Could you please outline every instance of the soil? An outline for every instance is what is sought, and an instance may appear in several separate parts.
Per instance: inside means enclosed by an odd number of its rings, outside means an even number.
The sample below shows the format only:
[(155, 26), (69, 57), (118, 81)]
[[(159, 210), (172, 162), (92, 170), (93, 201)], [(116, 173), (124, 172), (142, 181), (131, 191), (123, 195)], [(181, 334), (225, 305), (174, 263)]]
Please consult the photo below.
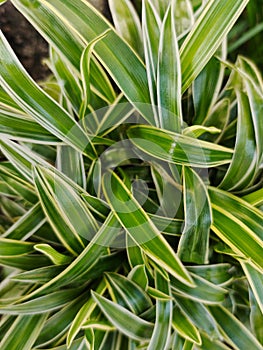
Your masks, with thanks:
[[(47, 66), (43, 63), (43, 59), (48, 57), (48, 46), (44, 39), (40, 35), (12, 4), (9, 0), (0, 6), (0, 28), (19, 59), (25, 68), (34, 79), (38, 81), (43, 79), (48, 76), (49, 72)], [(89, 0), (99, 11), (109, 18), (108, 0)]]
[(40, 80), (46, 77), (49, 73), (47, 66), (42, 63), (42, 60), (48, 56), (48, 46), (45, 41), (25, 18), (16, 9), (8, 0), (7, 2), (0, 6), (0, 27), (9, 43), (25, 68), (35, 80)]

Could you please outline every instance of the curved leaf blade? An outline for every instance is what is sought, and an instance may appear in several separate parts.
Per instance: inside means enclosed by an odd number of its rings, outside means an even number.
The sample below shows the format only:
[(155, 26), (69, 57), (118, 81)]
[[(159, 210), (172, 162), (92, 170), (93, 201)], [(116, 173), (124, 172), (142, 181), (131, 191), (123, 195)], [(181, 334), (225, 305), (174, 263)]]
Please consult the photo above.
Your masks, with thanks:
[(184, 283), (189, 285), (193, 284), (183, 265), (175, 253), (154, 225), (148, 216), (119, 177), (114, 173), (105, 173), (103, 180), (103, 190), (109, 204), (117, 218), (137, 245), (152, 259), (166, 270)]
[(170, 163), (190, 166), (203, 168), (214, 167), (220, 165), (229, 163), (232, 158), (233, 150), (214, 144), (187, 136), (148, 126), (141, 126), (136, 125), (129, 128), (127, 132), (129, 138), (134, 145), (140, 150), (154, 158), (160, 159)]

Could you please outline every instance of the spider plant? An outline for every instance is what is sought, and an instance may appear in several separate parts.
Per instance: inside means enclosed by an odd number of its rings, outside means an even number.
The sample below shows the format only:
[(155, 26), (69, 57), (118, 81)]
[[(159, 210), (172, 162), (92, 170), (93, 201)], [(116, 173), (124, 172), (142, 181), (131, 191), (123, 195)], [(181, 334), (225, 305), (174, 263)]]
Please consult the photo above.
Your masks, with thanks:
[(129, 0), (109, 0), (114, 27), (94, 7), (84, 0), (11, 0), (18, 9), (50, 44), (50, 58), (46, 61), (52, 74), (44, 82), (35, 82), (23, 68), (4, 36), (0, 35), (0, 130), (1, 136), (0, 189), (1, 229), (0, 246), (1, 282), (0, 286), (1, 350), (57, 349), (148, 350), (183, 349), (262, 349), (263, 333), (262, 320), (263, 302), (263, 213), (262, 169), (263, 151), (263, 126), (262, 122), (263, 82), (257, 67), (250, 59), (239, 55), (234, 63), (228, 59), (227, 37), (249, 0), (145, 0), (136, 2), (136, 8)]

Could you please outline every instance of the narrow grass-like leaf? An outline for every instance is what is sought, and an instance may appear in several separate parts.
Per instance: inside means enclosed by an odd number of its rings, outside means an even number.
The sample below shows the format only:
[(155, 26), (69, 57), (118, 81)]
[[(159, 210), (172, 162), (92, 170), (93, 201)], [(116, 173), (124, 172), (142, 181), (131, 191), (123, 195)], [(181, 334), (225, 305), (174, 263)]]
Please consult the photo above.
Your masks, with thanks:
[(215, 58), (212, 58), (207, 64), (198, 76), (193, 83), (193, 96), (195, 112), (195, 116), (194, 120), (195, 124), (203, 124), (207, 117), (211, 107), (215, 102), (219, 93), (220, 87), (224, 74), (221, 73), (225, 70), (221, 67), (221, 62)]
[(235, 151), (229, 168), (225, 176), (219, 186), (220, 188), (231, 191), (237, 191), (246, 188), (253, 180), (255, 174), (258, 156), (257, 154), (254, 128), (250, 111), (248, 98), (244, 93), (236, 91), (238, 104), (238, 108), (237, 129)]
[(207, 191), (202, 180), (196, 172), (187, 167), (183, 167), (184, 185), (184, 203), (185, 219), (184, 230), (181, 238), (179, 242), (178, 251), (179, 256), (183, 261), (201, 264), (208, 263), (209, 245), (209, 235), (212, 218), (212, 213)]
[(86, 176), (84, 166), (84, 162), (82, 154), (71, 147), (67, 146), (58, 147), (57, 152), (56, 166), (60, 171), (71, 179), (80, 186), (84, 188), (85, 190), (86, 186)]
[(174, 10), (174, 1), (168, 9), (165, 15), (160, 33), (160, 40), (157, 73), (157, 95), (159, 119), (159, 127), (172, 131), (180, 133), (182, 122), (181, 97), (181, 72), (179, 52), (175, 29)]
[(144, 265), (145, 263), (145, 257), (142, 250), (139, 246), (135, 245), (133, 240), (128, 234), (126, 237), (126, 247), (128, 258), (129, 263), (131, 267), (135, 267), (139, 265)]
[(201, 333), (201, 339), (202, 343), (200, 346), (196, 347), (201, 350), (212, 350), (210, 349), (217, 350), (229, 350), (233, 348), (226, 345), (222, 342), (218, 340), (213, 339), (209, 337), (204, 333)]
[(49, 97), (30, 77), (26, 72), (14, 54), (11, 48), (2, 34), (0, 34), (0, 49), (2, 60), (0, 82), (3, 87), (26, 112), (30, 115), (42, 126), (54, 135), (68, 144), (82, 152), (85, 152), (88, 157), (93, 158), (95, 157), (95, 152), (91, 145), (89, 138), (71, 116), (57, 104), (57, 102)]
[[(80, 113), (80, 117), (82, 120), (85, 116), (86, 110), (90, 102), (91, 98), (91, 75), (90, 71), (91, 67), (91, 59), (95, 45), (106, 36), (107, 36), (107, 31), (96, 37), (96, 38), (90, 42), (84, 50), (81, 56), (80, 63), (80, 70), (82, 81), (82, 88), (83, 92), (81, 108)], [(96, 126), (93, 128), (96, 129)], [(90, 131), (94, 132), (94, 130)]]
[(263, 148), (262, 144), (263, 134), (263, 124), (261, 116), (262, 114), (263, 85), (262, 78), (260, 73), (254, 64), (249, 60), (245, 58), (241, 57), (238, 62), (241, 66), (242, 70), (245, 74), (242, 74), (243, 79), (247, 92), (249, 100), (254, 126), (255, 136), (257, 149), (258, 161), (258, 165), (260, 165), (263, 159)]
[(131, 126), (128, 131), (128, 135), (132, 143), (141, 150), (152, 157), (163, 160), (170, 163), (185, 165), (203, 168), (212, 167), (229, 163), (231, 160), (233, 152), (231, 149), (207, 142), (192, 138), (192, 137), (182, 135), (147, 126)]
[(194, 23), (194, 15), (191, 1), (189, 0), (176, 0), (175, 3), (176, 4), (175, 9), (175, 19), (176, 31), (178, 38), (178, 40), (185, 35), (186, 32), (190, 30)]
[(214, 284), (218, 285), (225, 284), (225, 283), (230, 281), (232, 277), (229, 271), (231, 267), (231, 265), (227, 263), (221, 263), (219, 264), (200, 265), (192, 266), (188, 266), (187, 269), (191, 272), (197, 275)]
[(192, 275), (193, 280), (196, 285), (196, 287), (191, 288), (182, 284), (181, 282), (176, 280), (172, 277), (171, 287), (176, 299), (176, 295), (184, 296), (186, 298), (193, 300), (199, 301), (205, 304), (217, 304), (223, 302), (226, 296), (227, 290), (215, 285), (201, 277), (196, 275)]
[(258, 206), (256, 207), (263, 205), (263, 188), (260, 189), (255, 191), (248, 194), (241, 198), (245, 200), (254, 206)]
[(29, 315), (42, 313), (46, 313), (60, 308), (69, 302), (81, 293), (81, 289), (72, 289), (54, 292), (40, 297), (23, 303), (6, 306), (0, 305), (0, 312), (5, 314), (19, 315), (17, 314)]
[(251, 306), (250, 311), (250, 320), (251, 328), (253, 333), (261, 344), (263, 344), (263, 336), (262, 317), (262, 311), (255, 297), (254, 293), (250, 290), (249, 291), (249, 301)]
[(18, 241), (20, 240), (16, 240), (4, 238), (0, 237), (0, 256), (3, 257), (13, 256), (27, 254), (31, 253), (33, 250), (33, 243)]
[[(82, 307), (77, 314), (72, 323), (68, 332), (67, 337), (67, 346), (69, 347), (71, 346), (73, 341), (77, 335), (85, 321), (88, 320), (94, 310), (96, 306), (95, 302), (91, 297)], [(96, 292), (100, 295), (102, 295), (106, 289), (106, 283), (103, 278), (98, 287), (96, 288)]]
[(251, 266), (247, 263), (243, 261), (239, 261), (247, 278), (254, 295), (262, 314), (263, 314), (263, 274)]
[(42, 253), (48, 257), (49, 257), (52, 262), (56, 265), (60, 265), (69, 264), (72, 260), (72, 258), (70, 257), (60, 253), (54, 249), (54, 248), (47, 244), (36, 244), (34, 247), (34, 249)]
[(50, 260), (44, 256), (42, 255), (36, 255), (31, 254), (29, 255), (9, 256), (4, 257), (0, 257), (0, 264), (9, 267), (13, 267), (22, 270), (29, 271), (27, 270), (32, 270), (36, 268), (39, 268), (50, 265)]
[[(82, 238), (86, 238), (89, 233), (90, 228), (85, 227), (81, 228), (85, 215), (86, 209), (77, 195), (72, 188), (59, 178), (45, 169), (36, 168), (35, 171), (35, 182), (39, 195), (42, 207), (52, 227), (60, 240), (68, 251), (74, 254), (83, 250), (84, 246)], [(68, 217), (77, 217), (74, 215), (78, 215), (77, 222), (69, 222)], [(75, 209), (78, 212), (71, 216)], [(79, 226), (75, 226), (78, 221)]]
[[(215, 141), (213, 142), (218, 143), (222, 136), (222, 134), (227, 128), (229, 122), (230, 116), (230, 100), (227, 98), (223, 98), (216, 104), (212, 107), (207, 117), (203, 122), (206, 126), (207, 127), (215, 127), (220, 130), (221, 130), (221, 134), (219, 135), (215, 135), (207, 134), (203, 136), (203, 140)], [(235, 122), (236, 124), (236, 119)]]
[[(156, 300), (156, 318), (154, 328), (150, 342), (147, 348), (149, 350), (157, 350), (161, 349), (165, 350), (169, 348), (171, 333), (171, 328), (173, 312), (173, 305), (172, 300)], [(156, 290), (157, 289), (166, 294), (171, 295), (170, 283), (167, 275), (167, 279), (163, 277), (164, 276), (157, 271), (156, 270), (155, 281)]]
[(176, 306), (173, 310), (173, 316), (172, 325), (175, 330), (184, 338), (189, 340), (199, 345), (201, 344), (201, 337), (199, 332), (188, 317), (186, 316), (178, 306)]
[(219, 338), (219, 333), (216, 322), (206, 307), (202, 303), (190, 300), (191, 299), (183, 298), (176, 296), (176, 302), (180, 308), (197, 328), (200, 331), (204, 331), (210, 338), (217, 339)]
[[(129, 46), (115, 31), (102, 15), (93, 8), (88, 2), (55, 0), (49, 1), (38, 0), (32, 8), (30, 1), (13, 0), (13, 2), (19, 9), (45, 36), (48, 41), (54, 45), (68, 57), (68, 52), (72, 52), (70, 41), (77, 48), (73, 54), (79, 61), (81, 48), (99, 35), (111, 28), (106, 40), (102, 40), (95, 48), (95, 53), (99, 60), (115, 81), (130, 102), (136, 104), (137, 108), (153, 123), (151, 116), (144, 112), (144, 103), (150, 103), (146, 71), (142, 62)], [(56, 30), (54, 30), (54, 23), (56, 23)], [(82, 40), (86, 43), (83, 46)], [(132, 69), (127, 69), (127, 67), (132, 67)], [(118, 46), (118, 52), (115, 50)]]
[(221, 306), (212, 306), (208, 308), (216, 320), (223, 332), (233, 345), (235, 349), (253, 349), (258, 350), (263, 349), (261, 345), (248, 329), (235, 317), (231, 314), (228, 310)]
[[(50, 288), (54, 289), (60, 286), (67, 285), (87, 274), (100, 257), (105, 254), (106, 247), (109, 247), (112, 242), (119, 231), (119, 227), (117, 221), (111, 212), (107, 218), (102, 226), (98, 231), (91, 242), (88, 245), (70, 265), (58, 275), (54, 278), (49, 281), (45, 284), (26, 296), (23, 300), (26, 300), (30, 298), (38, 295), (45, 290)], [(47, 267), (48, 263), (45, 264)]]
[(94, 292), (92, 292), (92, 296), (99, 306), (104, 314), (115, 327), (122, 333), (131, 338), (135, 340), (148, 340), (151, 336), (153, 329), (153, 325), (149, 322), (146, 321), (135, 315), (126, 309), (119, 305), (105, 298)]
[[(23, 272), (16, 275), (11, 279), (16, 280), (26, 283), (37, 283), (43, 285), (51, 280), (64, 271), (68, 267), (65, 265), (58, 265), (60, 266), (53, 265), (49, 266), (50, 262), (46, 261), (47, 266), (38, 268), (35, 269), (33, 265), (30, 271)], [(123, 259), (123, 255), (118, 253), (107, 255), (103, 256), (99, 259), (97, 261), (92, 268), (88, 267), (86, 271), (79, 280), (80, 283), (84, 283), (88, 280), (93, 278), (97, 278), (103, 274), (104, 272), (112, 269), (115, 270), (120, 264)]]
[(247, 4), (249, 0), (217, 0), (213, 1), (209, 0), (207, 4), (194, 26), (186, 38), (180, 50), (182, 70), (182, 91), (184, 92), (191, 84), (214, 54), (221, 43), (232, 27)]
[(165, 12), (166, 13), (171, 1), (169, 0), (157, 1), (159, 0), (152, 0), (152, 2), (158, 12), (160, 17), (163, 19), (163, 17), (165, 16)]
[(143, 290), (146, 290), (148, 286), (148, 279), (146, 271), (145, 265), (138, 265), (131, 269), (131, 270), (129, 273), (128, 278), (132, 279), (130, 280), (132, 281), (139, 285)]
[(161, 21), (159, 16), (155, 8), (149, 0), (143, 0), (142, 5), (142, 27), (144, 50), (145, 62), (149, 88), (151, 103), (153, 107), (153, 111), (155, 120), (155, 125), (159, 127), (159, 122), (155, 106), (157, 106), (157, 96), (156, 92), (157, 74), (158, 59), (159, 51), (159, 42)]
[(25, 114), (24, 116), (13, 113), (14, 114), (6, 113), (0, 113), (0, 133), (14, 140), (29, 141), (33, 143), (54, 144), (62, 143), (60, 142), (62, 141), (45, 129), (31, 118), (28, 118)]
[(21, 282), (26, 283), (34, 283), (43, 284), (47, 282), (56, 276), (64, 270), (65, 266), (61, 266), (50, 265), (52, 266), (47, 266), (30, 270), (31, 271), (22, 272), (17, 274), (12, 277), (12, 280)]
[(107, 273), (106, 277), (111, 289), (112, 289), (113, 295), (115, 291), (121, 296), (125, 304), (133, 313), (138, 315), (144, 312), (144, 311), (152, 306), (151, 300), (145, 291), (139, 286), (135, 283), (129, 279), (119, 274), (115, 273)]
[(46, 319), (47, 315), (28, 315), (26, 316), (22, 315), (17, 317), (15, 321), (9, 329), (5, 335), (1, 342), (1, 350), (9, 350), (13, 349), (20, 350), (26, 350), (31, 349), (43, 327)]
[(205, 133), (215, 134), (220, 133), (221, 130), (215, 127), (211, 126), (208, 127), (199, 125), (194, 125), (189, 127), (188, 127), (183, 130), (183, 134), (187, 136), (191, 136), (197, 138), (198, 138), (201, 136)]
[[(235, 253), (251, 263), (258, 269), (262, 269), (263, 267), (262, 257), (263, 253), (262, 234), (262, 224), (263, 220), (262, 213), (251, 206), (246, 202), (234, 196), (223, 191), (211, 187), (209, 190), (209, 194), (211, 199), (213, 211), (213, 222), (212, 229)], [(243, 211), (238, 211), (243, 207)]]
[(23, 240), (27, 239), (35, 233), (46, 221), (43, 211), (42, 211), (40, 203), (38, 203), (34, 206), (15, 222), (2, 236), (10, 239)]
[(143, 56), (143, 49), (141, 28), (139, 16), (130, 1), (124, 0), (109, 0), (109, 5), (114, 24), (116, 30), (131, 46), (139, 56)]
[(60, 310), (56, 312), (49, 318), (47, 320), (44, 327), (39, 336), (34, 346), (42, 347), (46, 346), (59, 339), (64, 336), (76, 314), (81, 307), (84, 303), (86, 298), (86, 294), (83, 294), (78, 297), (74, 298), (72, 301), (67, 304)]
[(72, 68), (63, 58), (54, 48), (50, 48), (50, 68), (54, 74), (59, 85), (62, 93), (66, 99), (70, 102), (72, 108), (77, 114), (82, 102), (82, 93), (80, 83), (77, 77), (76, 77)]
[(105, 173), (103, 180), (103, 189), (109, 204), (120, 222), (125, 228), (136, 244), (140, 246), (145, 253), (158, 264), (159, 264), (166, 270), (184, 283), (192, 286), (192, 282), (182, 264), (175, 253), (151, 221), (145, 212), (134, 198), (129, 190), (121, 180), (115, 173)]
[[(43, 347), (43, 350), (90, 350), (86, 341), (85, 337), (80, 337), (72, 343), (71, 347), (67, 347), (67, 345), (56, 346), (51, 348), (51, 347), (44, 349)], [(33, 348), (33, 350), (37, 350), (39, 348)]]

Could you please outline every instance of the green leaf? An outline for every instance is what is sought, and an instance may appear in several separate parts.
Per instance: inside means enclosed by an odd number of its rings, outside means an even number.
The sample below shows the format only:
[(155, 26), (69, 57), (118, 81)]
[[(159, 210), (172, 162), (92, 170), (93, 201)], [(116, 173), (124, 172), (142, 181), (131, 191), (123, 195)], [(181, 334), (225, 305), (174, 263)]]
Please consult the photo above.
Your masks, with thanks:
[(0, 237), (0, 257), (6, 257), (11, 256), (22, 255), (31, 253), (34, 249), (33, 248), (34, 244), (33, 243), (18, 241), (20, 240), (16, 240), (4, 238)]
[(187, 167), (183, 167), (184, 189), (184, 200), (185, 222), (183, 232), (179, 242), (178, 250), (178, 254), (182, 261), (191, 262), (199, 264), (203, 264), (208, 263), (209, 245), (209, 235), (212, 218), (212, 213), (207, 191), (203, 182), (196, 172)]
[(144, 264), (140, 265), (137, 265), (133, 268), (131, 270), (128, 275), (128, 278), (132, 281), (139, 285), (143, 290), (146, 290), (148, 286), (148, 279), (145, 266)]
[[(44, 350), (89, 350), (85, 337), (81, 337), (72, 343), (71, 347), (67, 347), (67, 345), (63, 345), (56, 347), (54, 347), (46, 349)], [(35, 350), (37, 350), (37, 348), (32, 349)]]
[(220, 61), (213, 57), (206, 65), (199, 75), (193, 82), (193, 97), (195, 112), (195, 116), (194, 120), (195, 124), (204, 124), (208, 116), (208, 114), (215, 102), (218, 96), (224, 75), (224, 67), (222, 66)]
[(262, 347), (255, 337), (249, 331), (238, 319), (231, 314), (228, 310), (221, 306), (210, 306), (209, 309), (213, 316), (216, 320), (222, 330), (233, 346), (237, 349), (262, 349)]
[(120, 35), (122, 37), (127, 41), (139, 56), (143, 56), (143, 51), (142, 36), (141, 29), (140, 20), (136, 11), (131, 2), (126, 0), (109, 0), (109, 5), (112, 17), (116, 30)]
[(52, 262), (56, 265), (62, 265), (70, 263), (72, 260), (72, 258), (58, 252), (52, 247), (48, 244), (36, 244), (34, 247), (34, 249), (42, 253), (48, 257), (49, 257)]
[(182, 72), (182, 89), (183, 93), (187, 89), (202, 70), (214, 54), (244, 9), (248, 2), (248, 0), (214, 0), (216, 1), (209, 0), (194, 26), (184, 41), (182, 46), (180, 49)]
[[(83, 92), (82, 103), (80, 113), (80, 117), (82, 120), (85, 116), (86, 110), (89, 104), (90, 104), (91, 96), (91, 74), (90, 69), (91, 71), (91, 59), (95, 45), (101, 40), (105, 37), (106, 37), (109, 31), (109, 30), (102, 33), (102, 34), (91, 41), (84, 50), (81, 56), (80, 63), (80, 70), (82, 81), (82, 88)], [(94, 130), (91, 130), (93, 133), (96, 128), (96, 126), (94, 126)]]
[(156, 126), (160, 126), (158, 118), (156, 109), (157, 103), (156, 82), (157, 84), (157, 72), (159, 49), (159, 42), (161, 21), (159, 16), (156, 10), (152, 4), (149, 0), (142, 0), (142, 29), (146, 70), (149, 88), (150, 97)]
[(70, 265), (65, 268), (62, 272), (42, 286), (25, 296), (23, 300), (26, 300), (30, 298), (38, 295), (44, 291), (58, 288), (71, 283), (79, 279), (83, 276), (90, 272), (94, 265), (105, 252), (107, 246), (108, 248), (116, 236), (119, 232), (119, 227), (117, 221), (111, 212), (90, 243), (87, 246)]
[(221, 188), (230, 191), (236, 191), (241, 190), (249, 186), (253, 181), (256, 169), (258, 156), (257, 154), (255, 136), (251, 113), (250, 111), (248, 98), (244, 93), (236, 91), (238, 104), (238, 108), (237, 129), (235, 151), (231, 163), (225, 176), (219, 186)]
[(262, 144), (263, 132), (263, 124), (261, 116), (262, 112), (263, 84), (261, 74), (255, 66), (253, 62), (245, 58), (241, 57), (238, 63), (242, 70), (241, 74), (246, 88), (249, 100), (254, 127), (255, 137), (257, 150), (258, 160), (257, 164), (260, 165), (263, 160), (263, 148)]
[(263, 335), (262, 318), (262, 312), (256, 299), (255, 296), (251, 290), (249, 290), (249, 301), (251, 306), (250, 310), (250, 320), (251, 328), (253, 333), (261, 344), (263, 343)]
[(9, 329), (5, 335), (1, 342), (1, 350), (9, 350), (13, 349), (20, 350), (26, 350), (31, 349), (43, 327), (46, 319), (47, 315), (30, 315), (26, 316), (22, 315), (17, 317), (15, 321)]
[(17, 274), (12, 277), (12, 280), (27, 283), (36, 283), (43, 284), (47, 282), (56, 276), (64, 270), (65, 266), (61, 266), (50, 265), (52, 266), (47, 266), (34, 269), (30, 270), (31, 271), (22, 272)]
[(43, 211), (42, 211), (40, 203), (38, 203), (29, 210), (12, 225), (2, 236), (10, 239), (21, 240), (25, 240), (32, 236), (39, 228), (43, 226), (43, 225), (46, 221)]
[(157, 0), (152, 0), (152, 2), (159, 14), (162, 19), (164, 17), (166, 12), (167, 12), (167, 10), (170, 5), (170, 0), (165, 0), (161, 1)]
[(50, 49), (50, 62), (49, 64), (50, 68), (54, 74), (57, 81), (60, 87), (62, 93), (66, 99), (70, 102), (71, 106), (76, 113), (78, 113), (80, 107), (82, 102), (82, 93), (80, 83), (74, 72), (72, 68), (64, 58), (52, 47)]
[(119, 221), (125, 228), (132, 239), (145, 253), (147, 255), (166, 270), (187, 285), (192, 285), (192, 282), (187, 273), (184, 267), (173, 250), (156, 228), (142, 208), (134, 198), (129, 190), (121, 180), (115, 173), (105, 173), (103, 180), (103, 190), (109, 204)]
[(177, 305), (173, 310), (173, 316), (172, 325), (173, 327), (182, 337), (199, 345), (202, 343), (200, 333), (191, 321)]
[(2, 33), (0, 35), (0, 51), (2, 59), (2, 64), (0, 70), (0, 82), (3, 87), (21, 107), (26, 112), (30, 115), (43, 127), (57, 137), (81, 152), (83, 152), (91, 159), (95, 157), (95, 152), (91, 145), (89, 138), (71, 116), (63, 109), (58, 105), (56, 101), (50, 98), (30, 77), (26, 72), (14, 54), (11, 48)]
[[(79, 331), (81, 330), (82, 326), (85, 322), (90, 317), (96, 306), (96, 302), (91, 297), (81, 308), (78, 312), (71, 325), (67, 335), (67, 345), (69, 348), (72, 344)], [(104, 278), (100, 283), (98, 287), (97, 286), (96, 291), (99, 295), (103, 294), (106, 289), (106, 282), (105, 284)]]
[(84, 188), (86, 188), (86, 177), (84, 165), (84, 162), (82, 154), (71, 147), (69, 146), (62, 146), (57, 148), (57, 154), (56, 165), (59, 171), (60, 171), (80, 186)]
[(4, 314), (10, 314), (15, 315), (20, 314), (27, 315), (43, 313), (46, 313), (60, 308), (69, 302), (74, 298), (80, 294), (81, 289), (72, 289), (54, 292), (40, 297), (23, 303), (6, 306), (0, 305), (0, 312)]
[(122, 333), (131, 338), (135, 340), (146, 340), (150, 338), (153, 330), (153, 325), (150, 323), (140, 318), (129, 311), (123, 307), (105, 298), (94, 292), (92, 292), (92, 296), (101, 309), (102, 311), (112, 324)]
[[(84, 247), (83, 238), (92, 237), (95, 231), (95, 223), (92, 222), (92, 217), (88, 210), (73, 189), (60, 178), (50, 171), (44, 168), (35, 168), (35, 182), (43, 210), (51, 226), (58, 237), (67, 250), (73, 254), (75, 254), (82, 251)], [(90, 218), (89, 224), (91, 225), (87, 226), (86, 217)]]
[(12, 267), (22, 270), (30, 270), (41, 267), (48, 266), (50, 263), (49, 259), (41, 255), (36, 255), (31, 254), (33, 255), (24, 255), (12, 256), (0, 257), (0, 264), (5, 266)]
[[(173, 310), (173, 305), (172, 300), (163, 300), (157, 299), (156, 304), (156, 316), (155, 323), (151, 339), (147, 349), (151, 350), (168, 349), (170, 342), (171, 331), (170, 330), (172, 322)], [(156, 289), (163, 293), (171, 295), (171, 290), (169, 281), (167, 275), (167, 279), (163, 277), (163, 275), (156, 271), (155, 280), (155, 285)]]
[(189, 0), (176, 0), (175, 3), (176, 4), (175, 9), (175, 19), (176, 31), (178, 38), (179, 39), (184, 36), (186, 32), (190, 30), (194, 23), (194, 15), (191, 1)]
[(262, 314), (263, 314), (263, 274), (245, 262), (240, 260), (240, 263), (249, 283), (256, 300), (260, 309)]
[(200, 347), (198, 346), (197, 348), (201, 350), (212, 350), (210, 349), (217, 350), (229, 350), (233, 348), (228, 346), (227, 346), (222, 342), (218, 340), (213, 339), (207, 336), (205, 333), (201, 333), (201, 339), (202, 343)]
[(184, 314), (188, 317), (192, 324), (196, 326), (199, 331), (202, 331), (214, 340), (219, 338), (219, 333), (216, 322), (206, 307), (202, 303), (185, 298), (182, 298), (178, 296), (176, 298), (176, 302)]
[(188, 127), (183, 130), (183, 134), (187, 136), (191, 136), (195, 138), (199, 138), (201, 136), (205, 133), (216, 134), (221, 132), (221, 130), (215, 127), (211, 126), (208, 127), (204, 126), (197, 125), (193, 125), (193, 126)]
[(170, 163), (203, 168), (212, 167), (229, 163), (232, 157), (233, 151), (230, 149), (214, 144), (175, 133), (170, 132), (148, 126), (140, 126), (136, 125), (129, 128), (127, 133), (129, 138), (134, 145), (142, 151), (151, 157), (163, 160)]
[(255, 206), (259, 206), (263, 205), (263, 188), (257, 190), (246, 195), (241, 198), (245, 200), (248, 202), (252, 205)]
[(47, 346), (47, 344), (53, 343), (66, 333), (70, 325), (76, 314), (83, 304), (84, 304), (86, 297), (85, 295), (81, 295), (70, 302), (64, 307), (60, 310), (56, 312), (49, 318), (47, 320), (44, 327), (39, 336), (34, 346), (42, 347)]
[(182, 296), (189, 299), (199, 301), (205, 304), (217, 304), (223, 302), (226, 296), (227, 290), (210, 282), (203, 278), (197, 275), (191, 275), (196, 286), (191, 288), (172, 278), (171, 282), (171, 286), (173, 293), (176, 299), (176, 295)]
[(113, 296), (117, 293), (123, 302), (124, 306), (130, 309), (130, 311), (137, 315), (143, 313), (144, 311), (152, 306), (151, 300), (145, 291), (139, 286), (135, 283), (129, 279), (119, 274), (115, 273), (107, 273), (106, 275), (107, 281), (112, 291)]
[(55, 136), (45, 129), (40, 125), (33, 120), (35, 119), (29, 118), (25, 113), (24, 115), (16, 113), (0, 113), (0, 134), (2, 134), (6, 137), (8, 137), (14, 140), (18, 140), (27, 141), (34, 143), (53, 144), (58, 144), (62, 142)]
[(229, 271), (231, 267), (231, 265), (227, 263), (220, 263), (218, 264), (200, 265), (192, 266), (188, 266), (187, 269), (191, 272), (197, 275), (214, 284), (219, 285), (223, 285), (230, 281), (232, 277), (232, 276)]
[(174, 10), (174, 1), (167, 11), (164, 18), (160, 33), (160, 38), (158, 62), (157, 73), (157, 95), (159, 118), (159, 125), (161, 128), (180, 133), (182, 122), (181, 97), (181, 72), (179, 52), (175, 29)]
[(239, 256), (243, 258), (257, 268), (262, 270), (263, 266), (262, 260), (263, 248), (262, 239), (263, 241), (262, 229), (263, 221), (263, 217), (261, 212), (246, 202), (224, 191), (210, 187), (209, 190), (209, 194), (211, 199), (213, 212), (213, 219), (214, 219), (212, 227), (213, 231)]
[(74, 59), (75, 64), (78, 68), (79, 59), (84, 46), (108, 29), (111, 29), (106, 39), (101, 40), (96, 46), (95, 51), (96, 56), (100, 62), (113, 79), (130, 102), (135, 104), (145, 117), (148, 120), (153, 124), (152, 116), (144, 112), (145, 104), (149, 104), (150, 100), (146, 72), (144, 65), (130, 47), (115, 31), (104, 18), (87, 2), (81, 2), (77, 0), (63, 0), (47, 1), (39, 0), (32, 5), (31, 1), (27, 0), (13, 0), (13, 2), (24, 15), (28, 18), (30, 22), (37, 26), (39, 31), (43, 33), (50, 44), (54, 46), (72, 60)]

